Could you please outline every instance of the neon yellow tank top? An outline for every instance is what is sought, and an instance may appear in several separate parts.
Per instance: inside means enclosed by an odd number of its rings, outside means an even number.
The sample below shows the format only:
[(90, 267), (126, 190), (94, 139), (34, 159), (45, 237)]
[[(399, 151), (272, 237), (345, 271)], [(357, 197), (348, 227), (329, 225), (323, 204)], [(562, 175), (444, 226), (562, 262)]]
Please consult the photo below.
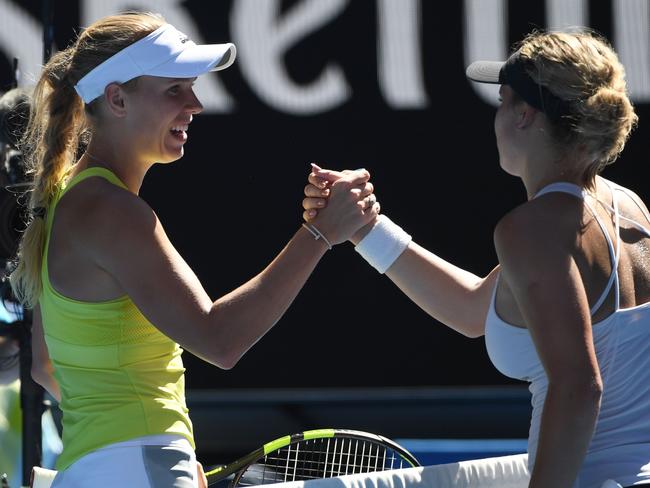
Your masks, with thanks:
[(57, 203), (69, 189), (89, 177), (99, 176), (122, 188), (127, 188), (112, 172), (103, 168), (90, 168), (81, 172), (69, 181), (49, 206), (46, 221), (46, 240), (42, 268), (43, 291), (39, 302), (41, 309), (45, 338), (61, 392), (61, 409), (63, 413), (63, 451), (57, 461), (57, 469), (62, 470), (87, 453), (109, 444), (148, 435), (161, 434), (179, 434), (187, 438), (194, 448), (193, 434), (184, 395), (184, 369), (181, 356), (183, 350), (173, 341), (156, 329), (142, 314), (128, 296), (104, 302), (87, 302), (75, 300), (61, 295), (50, 284), (48, 270), (48, 250), (53, 220)]

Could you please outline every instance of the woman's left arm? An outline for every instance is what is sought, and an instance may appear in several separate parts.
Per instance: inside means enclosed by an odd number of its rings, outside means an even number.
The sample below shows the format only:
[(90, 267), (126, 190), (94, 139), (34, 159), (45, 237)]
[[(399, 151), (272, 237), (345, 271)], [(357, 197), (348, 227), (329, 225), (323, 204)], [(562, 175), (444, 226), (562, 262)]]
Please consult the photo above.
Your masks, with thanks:
[(536, 460), (529, 487), (570, 488), (575, 480), (589, 445), (599, 412), (602, 384), (593, 343), (589, 304), (581, 277), (573, 256), (578, 244), (578, 236), (563, 237), (564, 232), (558, 232), (557, 222), (550, 219), (530, 219), (526, 211), (520, 207), (504, 217), (495, 230), (495, 245), (502, 268), (502, 275), (511, 289), (531, 335), (548, 378), (548, 389), (543, 409)]
[(33, 311), (32, 324), (32, 359), (31, 374), (32, 378), (54, 397), (57, 401), (61, 401), (59, 385), (54, 377), (54, 369), (50, 359), (44, 335), (41, 313), (39, 304), (37, 304)]

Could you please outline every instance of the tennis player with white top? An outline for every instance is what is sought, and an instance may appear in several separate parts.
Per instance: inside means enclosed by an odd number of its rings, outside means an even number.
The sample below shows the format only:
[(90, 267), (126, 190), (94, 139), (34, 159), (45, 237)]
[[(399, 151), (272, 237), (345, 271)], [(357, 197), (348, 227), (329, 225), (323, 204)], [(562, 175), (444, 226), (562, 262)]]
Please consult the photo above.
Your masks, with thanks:
[[(30, 221), (20, 243), (17, 267), (10, 277), (15, 294), (27, 307), (34, 307), (33, 340), (33, 376), (59, 400), (63, 415), (63, 449), (53, 487), (195, 487), (206, 482), (195, 456), (192, 426), (185, 403), (182, 347), (216, 365), (228, 370), (279, 320), (328, 248), (348, 239), (377, 215), (378, 209), (366, 171), (351, 172), (329, 189), (330, 206), (318, 219), (299, 228), (279, 255), (254, 278), (214, 302), (172, 245), (154, 211), (137, 195), (147, 172), (155, 162), (168, 163), (183, 157), (188, 128), (202, 107), (192, 88), (196, 76), (229, 67), (236, 57), (233, 44), (197, 45), (156, 14), (132, 13), (103, 18), (85, 29), (72, 46), (54, 55), (44, 68), (33, 95), (33, 107), (24, 150), (35, 177), (30, 196)], [(204, 210), (205, 228), (197, 232), (236, 238), (220, 226), (218, 214)], [(78, 161), (80, 134), (89, 127), (91, 139)], [(211, 156), (207, 164), (225, 164)]]
[[(508, 376), (530, 382), (533, 409), (528, 448), (531, 488), (598, 488), (608, 486), (650, 485), (650, 214), (641, 199), (631, 191), (603, 178), (598, 174), (618, 157), (637, 119), (627, 93), (623, 68), (611, 46), (591, 32), (533, 33), (523, 40), (506, 62), (477, 62), (467, 68), (467, 75), (472, 81), (500, 84), (500, 104), (493, 122), (502, 170), (521, 179), (529, 199), (505, 215), (497, 224), (493, 237), (500, 264), (485, 278), (460, 269), (414, 243), (408, 234), (383, 214), (353, 239), (361, 255), (433, 317), (468, 337), (484, 336), (493, 365)], [(304, 216), (307, 220), (319, 215), (327, 199), (317, 194), (342, 174), (315, 168), (305, 189)]]

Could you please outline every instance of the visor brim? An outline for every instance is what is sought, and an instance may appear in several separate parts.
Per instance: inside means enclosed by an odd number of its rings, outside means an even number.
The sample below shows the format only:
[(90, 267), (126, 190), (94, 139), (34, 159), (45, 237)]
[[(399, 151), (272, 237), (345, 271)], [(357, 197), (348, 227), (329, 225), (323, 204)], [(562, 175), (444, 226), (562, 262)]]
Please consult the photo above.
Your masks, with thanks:
[(500, 78), (501, 70), (505, 63), (500, 61), (478, 61), (469, 65), (466, 70), (466, 76), (471, 80), (477, 82), (495, 84), (502, 84), (503, 82)]
[(175, 57), (154, 68), (147, 70), (147, 74), (153, 76), (181, 78), (189, 78), (196, 77), (208, 72), (226, 69), (234, 63), (236, 56), (236, 49), (234, 44), (230, 43), (220, 44), (196, 45), (186, 48)]

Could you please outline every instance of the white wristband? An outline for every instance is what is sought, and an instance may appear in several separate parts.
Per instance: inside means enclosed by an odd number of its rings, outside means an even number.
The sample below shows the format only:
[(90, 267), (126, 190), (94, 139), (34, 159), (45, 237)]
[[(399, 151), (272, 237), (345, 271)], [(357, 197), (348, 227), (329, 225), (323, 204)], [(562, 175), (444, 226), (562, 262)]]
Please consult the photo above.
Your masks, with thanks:
[(412, 239), (403, 229), (393, 222), (386, 216), (382, 214), (378, 216), (375, 224), (368, 234), (355, 246), (355, 250), (374, 267), (383, 274), (404, 251)]

